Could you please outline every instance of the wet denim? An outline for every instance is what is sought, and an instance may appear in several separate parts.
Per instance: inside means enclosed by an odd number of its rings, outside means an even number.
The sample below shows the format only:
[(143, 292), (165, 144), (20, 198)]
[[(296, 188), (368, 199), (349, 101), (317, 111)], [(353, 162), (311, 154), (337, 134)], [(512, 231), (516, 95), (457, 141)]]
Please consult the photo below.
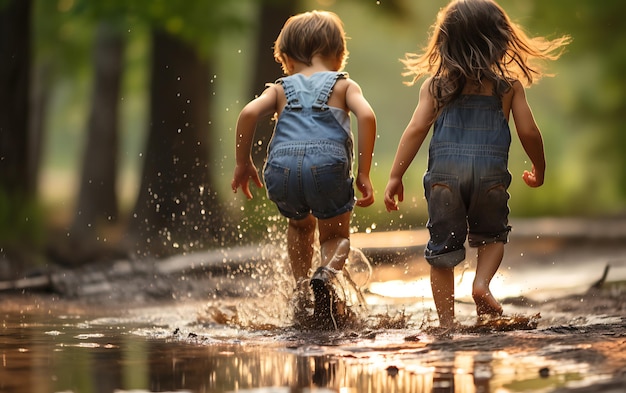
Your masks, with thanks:
[(444, 108), (435, 123), (429, 150), (428, 169), (423, 179), (429, 217), (427, 227), (430, 232), (430, 239), (425, 250), (426, 260), (435, 267), (454, 267), (465, 259), (465, 244), (466, 238), (471, 247), (497, 242), (507, 242), (510, 229), (508, 222), (508, 188), (511, 182), (511, 175), (508, 169), (508, 154), (511, 141), (510, 129), (502, 111), (500, 99), (492, 96), (464, 95)]
[(268, 149), (268, 157), (263, 171), (268, 198), (276, 204), (281, 214), (292, 219), (301, 219), (311, 214), (320, 219), (328, 219), (352, 210), (355, 203), (352, 168), (353, 156), (353, 144), (349, 116), (344, 110), (328, 106), (327, 102), (333, 87), (337, 80), (345, 77), (346, 73), (328, 72), (319, 72), (308, 77), (298, 74), (279, 79), (276, 83), (281, 83), (286, 94), (287, 104), (278, 119)]

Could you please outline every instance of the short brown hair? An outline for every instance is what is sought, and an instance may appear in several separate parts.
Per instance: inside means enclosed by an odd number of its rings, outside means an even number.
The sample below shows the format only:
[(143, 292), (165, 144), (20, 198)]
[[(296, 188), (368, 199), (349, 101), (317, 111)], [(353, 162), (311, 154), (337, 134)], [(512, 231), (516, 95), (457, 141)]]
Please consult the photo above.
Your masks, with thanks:
[(285, 71), (283, 54), (305, 64), (310, 65), (314, 54), (341, 61), (341, 70), (345, 65), (348, 53), (345, 33), (341, 19), (334, 12), (324, 11), (311, 11), (292, 16), (286, 22), (276, 40), (274, 46), (274, 56), (277, 62), (281, 63)]

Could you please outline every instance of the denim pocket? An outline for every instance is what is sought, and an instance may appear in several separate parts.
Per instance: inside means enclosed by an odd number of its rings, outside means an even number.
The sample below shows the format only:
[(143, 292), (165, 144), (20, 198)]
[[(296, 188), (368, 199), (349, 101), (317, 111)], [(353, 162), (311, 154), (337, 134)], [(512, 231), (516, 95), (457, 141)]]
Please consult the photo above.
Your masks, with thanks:
[(509, 209), (508, 205), (509, 195), (507, 189), (511, 181), (511, 174), (502, 174), (504, 175), (485, 176), (480, 178), (480, 183), (475, 195), (473, 206), (469, 214), (468, 220), (470, 224), (470, 245), (475, 246), (496, 241), (506, 241), (510, 228), (508, 225), (508, 219)]
[(434, 214), (440, 215), (455, 211), (462, 207), (462, 200), (460, 195), (459, 182), (459, 178), (453, 175), (437, 173), (431, 173), (429, 172), (424, 175), (424, 186), (426, 199), (428, 203), (428, 208), (431, 216)]
[(264, 179), (266, 184), (267, 194), (269, 199), (275, 202), (285, 201), (287, 199), (288, 183), (290, 174), (290, 170), (289, 168), (270, 163), (267, 163), (264, 173)]
[(317, 193), (324, 195), (333, 195), (340, 194), (345, 189), (346, 185), (352, 184), (351, 183), (347, 169), (347, 166), (345, 162), (339, 162), (335, 163), (311, 167), (311, 171)]
[(492, 176), (480, 177), (479, 194), (479, 198), (485, 206), (506, 206), (509, 199), (509, 195), (507, 191), (511, 181), (511, 174), (506, 175)]

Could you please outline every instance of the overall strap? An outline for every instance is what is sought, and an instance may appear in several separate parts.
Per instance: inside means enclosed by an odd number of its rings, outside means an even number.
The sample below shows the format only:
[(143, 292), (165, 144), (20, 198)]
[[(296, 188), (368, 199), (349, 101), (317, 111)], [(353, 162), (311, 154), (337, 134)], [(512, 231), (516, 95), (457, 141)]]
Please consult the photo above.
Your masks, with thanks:
[(337, 80), (340, 79), (347, 78), (349, 73), (343, 72), (337, 72), (335, 73), (329, 73), (324, 77), (326, 78), (319, 94), (312, 106), (313, 109), (320, 110), (327, 110), (328, 108), (327, 102), (334, 86)]
[(275, 81), (276, 84), (281, 84), (283, 87), (287, 102), (286, 106), (292, 109), (302, 109), (303, 107), (299, 100), (294, 87), (292, 83), (284, 78), (281, 78)]

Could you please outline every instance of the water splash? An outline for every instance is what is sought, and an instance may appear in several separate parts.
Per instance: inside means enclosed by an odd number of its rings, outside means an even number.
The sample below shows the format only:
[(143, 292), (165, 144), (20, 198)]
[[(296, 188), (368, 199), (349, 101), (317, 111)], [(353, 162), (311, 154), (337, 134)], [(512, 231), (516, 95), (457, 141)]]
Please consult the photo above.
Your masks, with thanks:
[[(267, 245), (259, 248), (260, 260), (241, 267), (239, 273), (244, 273), (253, 279), (254, 285), (246, 286), (246, 301), (235, 298), (231, 299), (220, 297), (208, 303), (199, 314), (199, 321), (205, 323), (213, 323), (250, 330), (272, 330), (293, 327), (306, 330), (320, 330), (327, 326), (327, 321), (321, 321), (313, 315), (313, 297), (308, 278), (296, 283), (291, 272), (285, 247), (275, 246), (286, 243), (278, 240), (285, 235), (270, 230), (270, 237), (275, 239), (274, 245)], [(351, 249), (343, 274), (338, 275), (333, 287), (342, 308), (334, 325), (337, 329), (357, 329), (367, 326), (368, 308), (361, 289), (369, 280), (372, 269), (368, 258), (358, 249)], [(314, 266), (319, 265), (320, 257), (318, 252), (314, 257)], [(223, 277), (227, 281), (238, 280), (236, 275)]]

